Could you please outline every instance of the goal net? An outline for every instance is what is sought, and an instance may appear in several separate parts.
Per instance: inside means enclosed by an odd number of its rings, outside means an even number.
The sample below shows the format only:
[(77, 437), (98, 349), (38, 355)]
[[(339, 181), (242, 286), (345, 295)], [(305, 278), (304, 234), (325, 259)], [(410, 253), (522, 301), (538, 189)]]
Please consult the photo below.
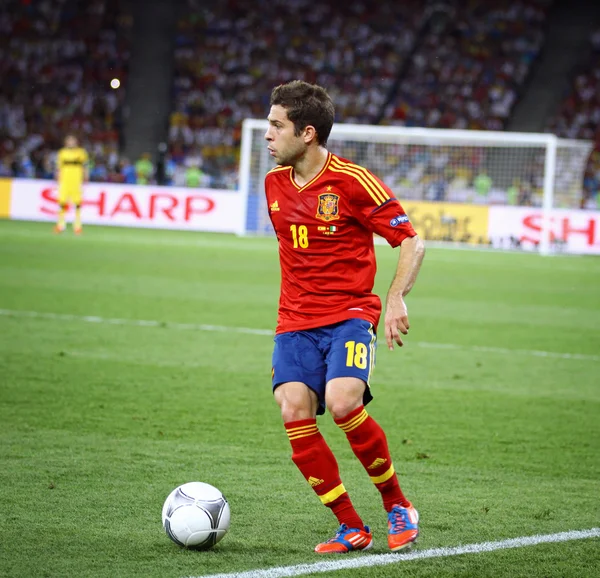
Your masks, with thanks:
[[(581, 239), (575, 239), (578, 225), (570, 219), (566, 227), (559, 222), (557, 211), (577, 212), (581, 205), (585, 167), (593, 145), (589, 142), (561, 139), (549, 134), (432, 129), (342, 124), (334, 124), (328, 143), (330, 151), (370, 170), (385, 182), (401, 201), (418, 233), (425, 240), (487, 246), (508, 249), (537, 250), (544, 254), (565, 250), (576, 252)], [(264, 192), (264, 176), (275, 165), (267, 151), (264, 135), (268, 127), (266, 120), (246, 119), (243, 124), (239, 182), (246, 213), (241, 234), (273, 235), (273, 230), (268, 215)]]

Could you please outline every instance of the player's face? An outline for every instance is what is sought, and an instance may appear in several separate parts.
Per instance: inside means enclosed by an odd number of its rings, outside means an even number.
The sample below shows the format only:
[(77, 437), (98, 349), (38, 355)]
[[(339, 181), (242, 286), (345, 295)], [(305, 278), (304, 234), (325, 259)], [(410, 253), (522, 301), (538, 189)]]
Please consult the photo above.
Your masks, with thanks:
[(71, 136), (67, 136), (65, 139), (65, 146), (68, 148), (73, 148), (77, 146), (77, 141), (75, 137)]
[(293, 122), (289, 120), (286, 109), (280, 105), (273, 105), (267, 118), (269, 122), (269, 128), (265, 134), (265, 138), (268, 142), (268, 149), (271, 155), (279, 165), (288, 166), (294, 166), (299, 159), (303, 156), (307, 148), (304, 138), (304, 134), (297, 136), (294, 133), (294, 126)]

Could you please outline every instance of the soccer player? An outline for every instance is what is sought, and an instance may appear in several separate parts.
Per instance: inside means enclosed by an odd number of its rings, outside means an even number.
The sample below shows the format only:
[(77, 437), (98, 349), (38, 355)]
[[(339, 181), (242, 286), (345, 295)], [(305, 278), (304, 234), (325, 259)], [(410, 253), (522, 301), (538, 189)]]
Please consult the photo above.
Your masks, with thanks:
[(326, 145), (334, 120), (334, 105), (324, 88), (295, 80), (272, 90), (266, 137), (269, 152), (278, 165), (265, 176), (265, 188), (270, 217), (278, 239), (281, 270), (281, 291), (273, 357), (272, 386), (292, 448), (292, 460), (326, 507), (330, 508), (340, 525), (334, 537), (316, 546), (315, 552), (325, 554), (371, 549), (373, 542), (372, 534), (355, 509), (342, 482), (335, 457), (319, 431), (315, 417), (327, 409), (346, 436), (350, 446), (381, 494), (388, 519), (388, 545), (394, 552), (410, 547), (418, 535), (418, 513), (399, 486), (384, 431), (364, 408), (372, 398), (369, 382), (375, 359), (376, 331), (381, 311), (381, 300), (372, 292), (376, 270), (373, 237), (374, 232), (385, 238), (392, 247), (401, 246), (398, 266), (387, 296), (384, 333), (389, 349), (403, 344), (401, 336), (410, 329), (404, 298), (415, 282), (424, 254), (424, 246), (392, 191), (368, 170), (327, 151)]
[(82, 231), (81, 215), (82, 191), (83, 183), (89, 181), (88, 155), (84, 148), (79, 147), (76, 137), (72, 135), (67, 135), (64, 142), (64, 147), (60, 149), (57, 156), (56, 171), (56, 178), (58, 182), (59, 198), (59, 210), (57, 223), (54, 231), (61, 234), (66, 228), (65, 215), (70, 202), (75, 206), (75, 217), (73, 225), (73, 232), (79, 235)]

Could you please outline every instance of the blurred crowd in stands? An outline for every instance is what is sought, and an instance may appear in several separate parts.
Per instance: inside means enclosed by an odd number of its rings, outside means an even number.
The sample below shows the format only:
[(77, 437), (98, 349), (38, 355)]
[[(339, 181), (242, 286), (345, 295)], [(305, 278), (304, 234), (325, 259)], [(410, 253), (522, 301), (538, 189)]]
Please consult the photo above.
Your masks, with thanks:
[(92, 158), (92, 177), (105, 180), (109, 173), (119, 172), (126, 160), (119, 157), (122, 132), (124, 90), (112, 90), (110, 83), (113, 78), (119, 79), (122, 86), (126, 84), (130, 49), (131, 14), (123, 0), (3, 0), (0, 6), (0, 76), (2, 80), (0, 91), (0, 176), (52, 177), (56, 152), (68, 132), (75, 133)]
[[(232, 182), (236, 177), (241, 121), (245, 117), (264, 118), (271, 87), (294, 77), (327, 86), (336, 104), (337, 121), (453, 128), (493, 129), (502, 130), (543, 42), (543, 29), (549, 3), (542, 0), (527, 0), (511, 3), (501, 1), (421, 2), (382, 3), (371, 0), (347, 3), (345, 7), (333, 0), (326, 1), (309, 10), (310, 0), (285, 0), (267, 1), (229, 0), (213, 10), (195, 8), (180, 20), (176, 57), (175, 110), (171, 119), (170, 145), (174, 155), (185, 155), (187, 151), (200, 151), (208, 173), (229, 174)], [(396, 80), (400, 74), (404, 78), (398, 87)]]
[[(67, 132), (74, 132), (91, 155), (90, 179), (100, 181), (236, 188), (242, 120), (247, 117), (265, 118), (271, 87), (296, 77), (326, 86), (335, 100), (337, 122), (496, 130), (504, 129), (542, 47), (549, 0), (441, 0), (390, 2), (360, 0), (343, 4), (335, 0), (224, 0), (219, 2), (187, 1), (178, 18), (175, 42), (172, 105), (168, 138), (159, 153), (130, 160), (122, 156), (123, 111), (131, 43), (132, 15), (128, 0), (5, 0), (0, 8), (0, 176), (52, 178), (55, 154)], [(449, 191), (475, 191), (478, 199), (493, 200), (494, 162), (478, 149), (424, 152), (420, 147), (399, 148), (382, 170), (389, 185), (419, 191), (420, 198), (447, 199)], [(594, 49), (590, 64), (576, 76), (572, 90), (550, 128), (560, 136), (600, 140), (600, 30), (592, 38)], [(524, 176), (522, 182), (504, 185), (505, 201), (531, 203), (537, 179)], [(600, 150), (598, 146), (586, 174), (586, 199), (596, 198), (600, 183)], [(109, 86), (114, 77), (122, 83), (117, 91)], [(353, 156), (347, 148), (339, 153)]]
[(587, 166), (584, 181), (584, 195), (582, 201), (582, 208), (600, 208), (600, 27), (592, 35), (591, 40), (590, 55), (588, 61), (582, 64), (581, 69), (576, 72), (569, 93), (564, 100), (559, 112), (549, 125), (549, 130), (561, 137), (573, 139), (586, 139), (594, 142), (594, 148)]
[(328, 88), (335, 102), (338, 121), (366, 123), (375, 121), (396, 79), (400, 66), (413, 47), (423, 16), (425, 3), (414, 0), (399, 2), (381, 2), (370, 0), (342, 3), (332, 0), (315, 3), (308, 0), (229, 0), (217, 3), (210, 10), (194, 0), (189, 0), (190, 9), (178, 24), (177, 47), (175, 55), (174, 104), (169, 138), (172, 155), (179, 158), (189, 153), (202, 155), (207, 172), (222, 175), (225, 187), (236, 178), (241, 122), (245, 117), (266, 118), (271, 87), (295, 78), (318, 83)]
[(544, 38), (544, 25), (548, 10), (548, 2), (514, 2), (482, 1), (478, 2), (460, 2), (437, 14), (431, 21), (412, 58), (413, 63), (404, 77), (392, 103), (387, 107), (385, 116), (390, 124), (425, 127), (499, 130), (503, 129), (531, 68), (541, 49)]

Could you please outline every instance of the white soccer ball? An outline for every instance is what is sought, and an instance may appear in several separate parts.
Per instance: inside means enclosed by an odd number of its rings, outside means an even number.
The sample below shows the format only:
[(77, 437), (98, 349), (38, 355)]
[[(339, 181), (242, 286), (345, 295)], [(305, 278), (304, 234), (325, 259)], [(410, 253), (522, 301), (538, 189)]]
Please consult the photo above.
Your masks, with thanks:
[(162, 509), (162, 516), (163, 526), (169, 538), (181, 546), (196, 549), (207, 549), (213, 546), (222, 539), (229, 528), (230, 522), (230, 509), (227, 500), (218, 489), (208, 484), (200, 482), (191, 482), (182, 485), (173, 490), (167, 498)]

